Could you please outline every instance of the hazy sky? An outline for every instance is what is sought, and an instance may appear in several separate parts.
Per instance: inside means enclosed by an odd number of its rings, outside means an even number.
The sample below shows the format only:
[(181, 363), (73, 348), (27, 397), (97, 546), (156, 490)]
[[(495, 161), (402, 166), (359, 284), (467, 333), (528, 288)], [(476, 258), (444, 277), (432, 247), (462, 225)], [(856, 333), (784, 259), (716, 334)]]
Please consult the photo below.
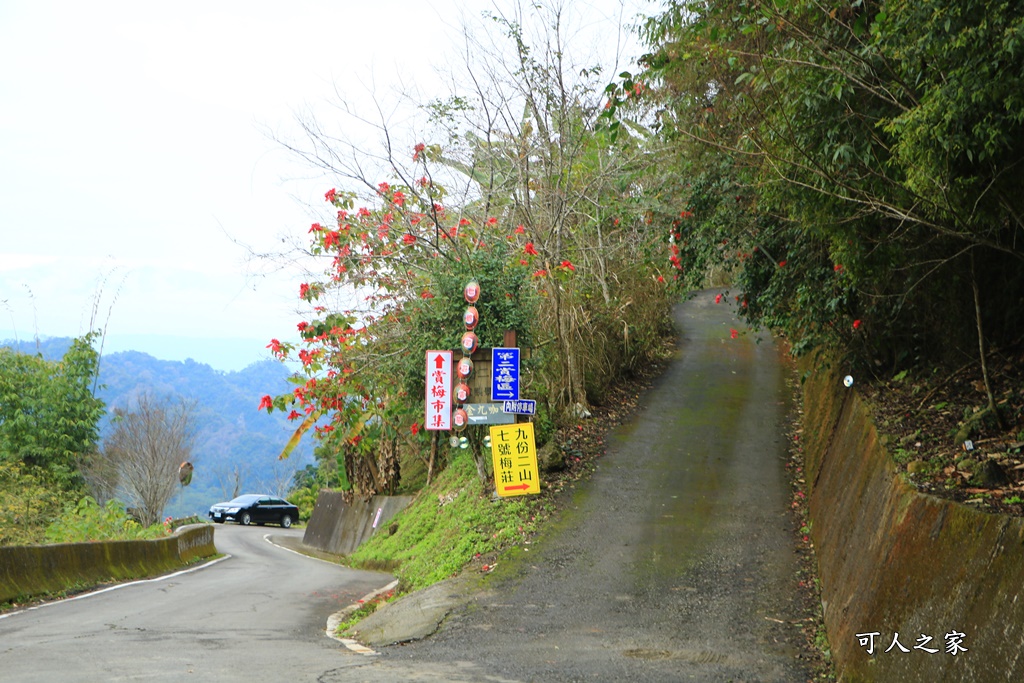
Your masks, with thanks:
[[(358, 106), (391, 99), (400, 82), (430, 96), (436, 67), (445, 60), (447, 46), (458, 41), (463, 15), (471, 21), (496, 3), (446, 0), (310, 1), (209, 0), (184, 2), (0, 0), (0, 337), (75, 336), (88, 330), (95, 300), (100, 292), (98, 325), (108, 324), (107, 352), (131, 348), (176, 361), (190, 357), (223, 370), (237, 369), (269, 355), (264, 347), (270, 338), (296, 338), (298, 270), (266, 274), (266, 267), (249, 259), (246, 244), (258, 251), (281, 249), (283, 235), (302, 237), (334, 181), (296, 162), (266, 131), (288, 138), (299, 134), (295, 113), (310, 110), (325, 118), (338, 91)], [(567, 1), (566, 5), (614, 41), (619, 1)], [(627, 18), (652, 4), (642, 0), (625, 0)]]

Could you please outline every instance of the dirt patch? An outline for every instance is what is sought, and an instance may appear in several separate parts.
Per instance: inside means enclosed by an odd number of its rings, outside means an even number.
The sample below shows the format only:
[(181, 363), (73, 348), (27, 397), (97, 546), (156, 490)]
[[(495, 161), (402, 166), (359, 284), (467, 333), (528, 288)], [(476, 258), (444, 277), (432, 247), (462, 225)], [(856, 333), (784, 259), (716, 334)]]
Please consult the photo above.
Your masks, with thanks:
[(990, 380), (1000, 420), (986, 410), (988, 401), (979, 363), (975, 362), (951, 372), (911, 372), (899, 374), (889, 381), (856, 386), (870, 404), (876, 424), (894, 461), (907, 480), (923, 492), (995, 512), (1024, 517), (1024, 351), (1011, 354), (1003, 353), (989, 361)]

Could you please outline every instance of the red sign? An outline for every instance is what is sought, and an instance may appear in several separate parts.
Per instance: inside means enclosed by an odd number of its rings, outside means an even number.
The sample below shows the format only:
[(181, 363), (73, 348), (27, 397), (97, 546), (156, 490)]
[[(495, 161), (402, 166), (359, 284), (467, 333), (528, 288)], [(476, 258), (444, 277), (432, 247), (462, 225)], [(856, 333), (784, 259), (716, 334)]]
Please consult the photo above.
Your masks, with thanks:
[(451, 429), (452, 402), (452, 373), (453, 355), (451, 351), (443, 350), (427, 350), (426, 355), (426, 379), (425, 418), (424, 425), (427, 430), (442, 430), (446, 431)]

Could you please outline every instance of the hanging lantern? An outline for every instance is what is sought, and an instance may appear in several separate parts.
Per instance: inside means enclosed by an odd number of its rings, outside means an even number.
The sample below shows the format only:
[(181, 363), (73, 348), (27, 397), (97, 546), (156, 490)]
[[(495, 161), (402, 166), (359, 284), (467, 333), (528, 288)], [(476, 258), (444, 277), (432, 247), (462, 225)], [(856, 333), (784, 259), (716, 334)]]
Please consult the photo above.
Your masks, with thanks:
[(454, 411), (452, 417), (452, 424), (455, 431), (461, 431), (468, 425), (468, 414), (464, 409), (460, 408)]
[(470, 388), (467, 383), (460, 383), (457, 387), (455, 392), (456, 398), (458, 402), (463, 403), (467, 401), (471, 393)]
[(466, 301), (471, 304), (477, 302), (480, 296), (481, 292), (479, 283), (474, 280), (466, 284), (464, 291), (464, 296)]
[(460, 378), (464, 380), (469, 378), (472, 374), (473, 370), (473, 363), (471, 359), (467, 357), (463, 357), (459, 362), (457, 366), (457, 373)]
[(479, 312), (475, 306), (470, 306), (465, 310), (463, 318), (466, 329), (471, 331), (475, 328), (479, 321)]
[(463, 336), (461, 342), (461, 346), (464, 353), (471, 355), (478, 348), (479, 340), (476, 334), (472, 332), (466, 332)]

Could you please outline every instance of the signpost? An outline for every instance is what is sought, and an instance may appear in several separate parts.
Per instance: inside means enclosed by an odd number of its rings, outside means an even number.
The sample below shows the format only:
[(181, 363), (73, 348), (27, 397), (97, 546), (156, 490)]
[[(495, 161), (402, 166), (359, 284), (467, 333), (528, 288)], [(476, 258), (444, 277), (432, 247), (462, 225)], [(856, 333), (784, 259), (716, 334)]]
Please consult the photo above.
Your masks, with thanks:
[(536, 415), (536, 400), (507, 400), (503, 402), (502, 409), (504, 413), (527, 415)]
[(492, 348), (492, 368), (491, 401), (519, 400), (520, 360), (520, 348)]
[(496, 491), (498, 495), (504, 497), (540, 493), (539, 474), (536, 454), (534, 426), (531, 422), (519, 424), (490, 426), (491, 447)]
[(464, 405), (467, 413), (468, 419), (470, 425), (477, 425), (512, 424), (515, 419), (514, 415), (506, 413), (502, 409), (502, 405), (497, 403), (468, 403)]
[(427, 430), (447, 431), (452, 429), (451, 419), (452, 411), (452, 352), (447, 350), (427, 350), (426, 355), (426, 411), (424, 424)]

